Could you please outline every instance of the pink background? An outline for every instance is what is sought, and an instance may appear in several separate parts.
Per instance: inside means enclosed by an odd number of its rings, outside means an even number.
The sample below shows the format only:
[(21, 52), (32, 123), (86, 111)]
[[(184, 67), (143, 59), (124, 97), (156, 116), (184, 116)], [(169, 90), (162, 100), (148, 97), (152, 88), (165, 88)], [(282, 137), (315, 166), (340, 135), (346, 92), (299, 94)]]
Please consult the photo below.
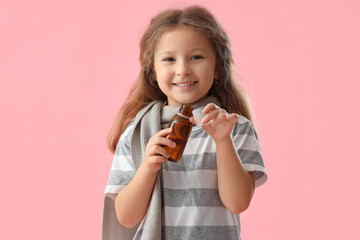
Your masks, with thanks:
[(360, 239), (360, 189), (358, 185), (360, 116), (359, 109), (360, 65), (359, 2), (355, 0), (239, 1), (234, 0), (210, 1), (171, 1), (167, 0), (147, 1), (105, 1), (95, 0), (37, 1), (3, 0), (0, 4), (0, 100), (1, 114), (0, 135), (1, 145), (0, 187), (1, 191), (0, 218), (0, 239), (100, 239), (102, 214), (103, 194), (113, 157), (105, 145), (107, 132), (114, 117), (138, 72), (138, 42), (151, 17), (163, 8), (184, 6), (190, 3), (201, 3), (212, 11), (230, 35), (238, 73), (251, 98), (256, 116), (256, 124), (269, 177), (265, 185), (257, 189), (250, 208), (242, 215), (242, 239), (293, 239)]

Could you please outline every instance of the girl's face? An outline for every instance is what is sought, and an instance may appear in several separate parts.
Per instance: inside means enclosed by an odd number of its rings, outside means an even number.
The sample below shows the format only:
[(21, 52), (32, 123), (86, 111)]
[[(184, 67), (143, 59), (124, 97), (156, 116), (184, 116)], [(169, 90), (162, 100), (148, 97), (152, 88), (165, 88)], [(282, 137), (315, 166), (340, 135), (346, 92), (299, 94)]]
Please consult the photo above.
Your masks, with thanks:
[(155, 49), (154, 62), (154, 68), (158, 84), (161, 90), (167, 97), (168, 101), (168, 105), (175, 106), (180, 106), (183, 104), (191, 104), (207, 96), (208, 92), (213, 84), (215, 73), (216, 55), (209, 40), (199, 33), (187, 27), (178, 27), (164, 33), (159, 40)]

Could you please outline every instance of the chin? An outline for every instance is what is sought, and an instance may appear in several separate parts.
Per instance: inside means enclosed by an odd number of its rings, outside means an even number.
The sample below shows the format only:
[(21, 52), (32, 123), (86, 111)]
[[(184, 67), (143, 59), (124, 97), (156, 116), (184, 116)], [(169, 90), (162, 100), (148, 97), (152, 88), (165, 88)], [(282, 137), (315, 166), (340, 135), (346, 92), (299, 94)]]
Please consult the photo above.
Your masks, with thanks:
[(205, 96), (201, 97), (189, 97), (187, 98), (185, 97), (177, 99), (174, 99), (175, 103), (174, 101), (171, 105), (176, 106), (174, 105), (178, 106), (182, 106), (180, 105), (185, 104), (191, 105), (197, 102), (202, 99), (207, 97), (207, 93)]
[(183, 100), (181, 102), (182, 104), (186, 104), (191, 105), (195, 103), (201, 99), (203, 98), (197, 98), (199, 99), (195, 99)]

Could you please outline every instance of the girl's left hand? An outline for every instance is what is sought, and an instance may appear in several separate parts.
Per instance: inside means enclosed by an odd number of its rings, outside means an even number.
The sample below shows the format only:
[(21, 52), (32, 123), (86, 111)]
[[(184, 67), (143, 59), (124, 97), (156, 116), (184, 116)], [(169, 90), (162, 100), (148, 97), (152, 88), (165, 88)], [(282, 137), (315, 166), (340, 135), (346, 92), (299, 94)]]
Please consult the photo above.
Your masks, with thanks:
[[(231, 132), (239, 117), (236, 113), (228, 113), (223, 109), (212, 103), (209, 104), (202, 110), (205, 115), (201, 122), (204, 125), (203, 128), (206, 132), (212, 136), (215, 142), (221, 141), (226, 139), (230, 137)], [(196, 125), (195, 121), (193, 117), (191, 117), (190, 120), (194, 125)], [(211, 121), (210, 125), (208, 123)]]

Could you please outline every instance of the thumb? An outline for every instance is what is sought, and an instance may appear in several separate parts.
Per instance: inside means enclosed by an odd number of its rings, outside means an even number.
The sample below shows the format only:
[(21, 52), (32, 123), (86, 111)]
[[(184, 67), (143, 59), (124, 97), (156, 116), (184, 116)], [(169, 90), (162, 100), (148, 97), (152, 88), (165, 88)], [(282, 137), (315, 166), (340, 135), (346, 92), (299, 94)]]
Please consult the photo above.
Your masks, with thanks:
[(192, 117), (194, 116), (190, 117), (189, 121), (194, 125), (196, 125), (196, 123), (194, 117)]
[(233, 114), (229, 114), (227, 117), (228, 121), (229, 120), (234, 124), (238, 121), (239, 117), (239, 115), (235, 113), (231, 113)]

